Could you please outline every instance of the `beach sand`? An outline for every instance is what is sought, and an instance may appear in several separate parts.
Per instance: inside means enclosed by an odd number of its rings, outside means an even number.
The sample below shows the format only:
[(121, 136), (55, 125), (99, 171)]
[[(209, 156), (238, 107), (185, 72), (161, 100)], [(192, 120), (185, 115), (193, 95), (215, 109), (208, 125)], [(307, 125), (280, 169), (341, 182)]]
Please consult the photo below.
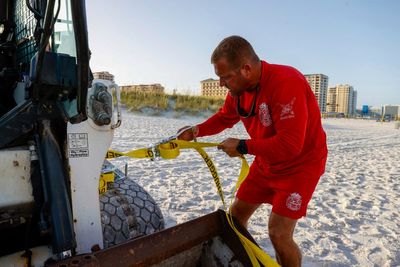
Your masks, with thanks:
[[(325, 174), (322, 176), (309, 206), (307, 217), (300, 219), (295, 232), (295, 239), (303, 253), (303, 266), (400, 266), (400, 130), (394, 128), (394, 122), (384, 123), (367, 120), (339, 119), (323, 119), (323, 125), (327, 134), (329, 154)], [(122, 168), (127, 161), (129, 176), (147, 190), (161, 207), (168, 228), (214, 211), (223, 207), (210, 174), (202, 158), (193, 150), (184, 150), (177, 159), (152, 161), (145, 159), (137, 159), (121, 158), (113, 160), (114, 164)], [(124, 152), (143, 147), (147, 147), (166, 137), (173, 135), (179, 128), (201, 122), (203, 118), (188, 117), (179, 119), (163, 117), (153, 117), (123, 112), (123, 124), (115, 133), (112, 148)], [(216, 165), (228, 203), (232, 198), (232, 191), (240, 170), (240, 159), (230, 158), (215, 148), (206, 149)], [(267, 253), (274, 257), (273, 248), (268, 238), (267, 221), (271, 209), (269, 205), (264, 205), (255, 212), (249, 223), (249, 231)], [(228, 137), (247, 138), (247, 133), (240, 123), (216, 136), (202, 138), (198, 141), (211, 142), (220, 142)], [(248, 161), (252, 162), (254, 157), (248, 156)]]

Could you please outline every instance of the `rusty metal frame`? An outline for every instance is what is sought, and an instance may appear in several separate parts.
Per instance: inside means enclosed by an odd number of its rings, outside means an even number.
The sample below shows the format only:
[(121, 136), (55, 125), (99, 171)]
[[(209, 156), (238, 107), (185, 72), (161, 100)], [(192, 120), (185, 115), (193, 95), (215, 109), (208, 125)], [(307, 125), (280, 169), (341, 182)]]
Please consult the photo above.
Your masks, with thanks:
[[(242, 246), (238, 237), (230, 227), (226, 220), (224, 211), (219, 210), (209, 214), (193, 220), (164, 230), (156, 233), (129, 241), (128, 242), (89, 254), (80, 255), (51, 265), (53, 267), (76, 267), (83, 266), (87, 267), (112, 266), (151, 266), (213, 238), (219, 236), (229, 247), (234, 252), (235, 256), (243, 262), (245, 266), (251, 266), (251, 262)], [(235, 223), (238, 229), (249, 239), (256, 243), (249, 233), (237, 223)]]

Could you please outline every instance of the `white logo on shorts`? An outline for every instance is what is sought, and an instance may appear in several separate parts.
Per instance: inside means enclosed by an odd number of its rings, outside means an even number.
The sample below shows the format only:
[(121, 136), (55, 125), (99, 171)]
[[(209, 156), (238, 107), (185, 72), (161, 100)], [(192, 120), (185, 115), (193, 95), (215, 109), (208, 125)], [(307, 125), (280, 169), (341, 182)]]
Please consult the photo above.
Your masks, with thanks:
[(297, 211), (299, 210), (301, 206), (302, 198), (300, 194), (296, 193), (293, 193), (287, 198), (286, 203), (287, 208), (293, 211)]
[(269, 112), (268, 105), (266, 103), (262, 103), (259, 107), (259, 117), (261, 122), (263, 126), (267, 127), (271, 125), (272, 124), (272, 120)]

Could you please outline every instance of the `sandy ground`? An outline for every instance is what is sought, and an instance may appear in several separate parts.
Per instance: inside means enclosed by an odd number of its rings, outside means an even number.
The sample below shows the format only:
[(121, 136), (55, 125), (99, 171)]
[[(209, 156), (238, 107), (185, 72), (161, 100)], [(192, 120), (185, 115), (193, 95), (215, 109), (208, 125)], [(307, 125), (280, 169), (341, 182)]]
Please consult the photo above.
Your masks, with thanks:
[[(394, 128), (394, 122), (384, 123), (362, 120), (338, 119), (323, 119), (323, 125), (328, 137), (329, 156), (325, 172), (310, 203), (307, 217), (300, 219), (296, 229), (295, 238), (303, 253), (303, 266), (400, 266), (400, 130)], [(128, 162), (129, 175), (152, 195), (161, 208), (168, 227), (199, 217), (222, 207), (210, 174), (201, 157), (194, 151), (182, 151), (178, 159), (153, 161), (142, 159), (133, 159), (121, 158), (113, 161), (117, 166), (122, 167), (124, 162)], [(127, 151), (148, 146), (168, 136), (172, 135), (181, 127), (201, 122), (203, 118), (184, 118), (178, 119), (137, 115), (125, 112), (122, 126), (116, 131), (112, 148), (121, 151)], [(231, 158), (211, 147), (207, 151), (214, 161), (221, 178), (226, 197), (230, 201), (233, 188), (240, 169), (240, 160)], [(271, 206), (265, 205), (256, 211), (250, 222), (249, 231), (266, 252), (273, 256), (274, 252), (267, 233), (267, 221)], [(203, 138), (199, 141), (212, 142), (219, 142), (228, 137), (247, 138), (243, 125), (238, 125), (216, 136)], [(248, 157), (248, 162), (252, 161), (253, 157)]]

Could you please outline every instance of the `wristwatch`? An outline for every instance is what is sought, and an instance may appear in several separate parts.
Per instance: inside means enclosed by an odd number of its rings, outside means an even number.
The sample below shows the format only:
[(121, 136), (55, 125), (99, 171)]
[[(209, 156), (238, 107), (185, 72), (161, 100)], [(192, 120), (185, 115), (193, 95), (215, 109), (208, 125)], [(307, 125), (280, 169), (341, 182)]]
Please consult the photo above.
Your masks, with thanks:
[(246, 140), (240, 140), (238, 146), (237, 145), (236, 149), (239, 153), (243, 155), (248, 153), (247, 145), (246, 144)]

